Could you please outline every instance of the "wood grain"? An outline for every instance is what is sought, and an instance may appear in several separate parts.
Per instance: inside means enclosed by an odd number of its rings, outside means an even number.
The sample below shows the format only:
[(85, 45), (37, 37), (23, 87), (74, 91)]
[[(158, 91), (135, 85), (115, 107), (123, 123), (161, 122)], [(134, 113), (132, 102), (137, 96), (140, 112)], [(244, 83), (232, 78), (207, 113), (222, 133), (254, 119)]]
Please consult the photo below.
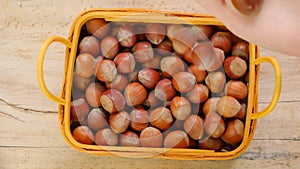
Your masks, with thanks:
[[(270, 55), (277, 59), (280, 63), (283, 75), (283, 83), (281, 96), (278, 105), (270, 115), (259, 120), (255, 136), (246, 152), (236, 159), (225, 161), (190, 161), (151, 159), (131, 159), (119, 157), (101, 157), (79, 152), (69, 147), (62, 138), (58, 124), (57, 105), (42, 94), (37, 83), (36, 66), (37, 55), (42, 43), (46, 38), (55, 35), (67, 37), (71, 24), (80, 12), (94, 7), (107, 8), (139, 8), (194, 13), (207, 13), (204, 9), (193, 0), (187, 0), (183, 3), (179, 0), (173, 0), (171, 4), (168, 0), (103, 0), (95, 2), (91, 0), (79, 1), (73, 1), (69, 0), (62, 2), (58, 0), (41, 1), (23, 0), (2, 0), (0, 4), (2, 8), (0, 18), (0, 37), (1, 49), (0, 60), (1, 64), (0, 75), (0, 168), (125, 168), (204, 168), (252, 168), (269, 168), (274, 169), (281, 168), (300, 168), (300, 118), (299, 114), (300, 106), (300, 66), (300, 58), (276, 53), (263, 49), (261, 55)], [(49, 48), (46, 56), (44, 70), (47, 86), (55, 95), (60, 94), (64, 63), (64, 46), (56, 43)], [(267, 64), (262, 64), (259, 83), (259, 106), (260, 110), (267, 106), (273, 96), (274, 80), (273, 68)]]

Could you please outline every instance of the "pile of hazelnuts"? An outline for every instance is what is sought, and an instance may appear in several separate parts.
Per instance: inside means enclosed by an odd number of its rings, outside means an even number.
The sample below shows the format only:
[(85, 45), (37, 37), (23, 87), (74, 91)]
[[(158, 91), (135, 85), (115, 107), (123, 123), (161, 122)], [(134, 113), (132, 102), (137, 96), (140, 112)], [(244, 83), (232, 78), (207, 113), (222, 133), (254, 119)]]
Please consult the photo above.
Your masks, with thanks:
[(71, 131), (74, 138), (77, 142), (84, 144), (106, 146), (115, 146), (169, 148), (189, 148), (222, 151), (232, 150), (239, 146), (244, 137), (248, 89), (248, 72), (249, 44), (228, 31), (224, 26), (178, 24), (119, 22), (108, 22), (100, 18), (95, 18), (86, 22), (81, 29), (76, 59), (74, 66), (74, 71), (70, 117)]

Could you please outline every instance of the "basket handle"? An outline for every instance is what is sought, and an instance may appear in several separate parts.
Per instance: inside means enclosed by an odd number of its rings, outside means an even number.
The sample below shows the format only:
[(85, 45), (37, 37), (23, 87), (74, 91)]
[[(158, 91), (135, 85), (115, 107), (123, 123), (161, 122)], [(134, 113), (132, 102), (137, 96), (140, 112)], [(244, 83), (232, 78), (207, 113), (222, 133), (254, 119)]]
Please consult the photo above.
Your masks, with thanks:
[(65, 45), (69, 48), (71, 48), (72, 44), (71, 42), (61, 37), (57, 36), (53, 36), (44, 41), (38, 55), (37, 68), (37, 76), (39, 85), (41, 90), (44, 94), (46, 96), (50, 99), (60, 104), (64, 105), (67, 102), (62, 98), (58, 97), (51, 93), (47, 88), (45, 83), (43, 70), (44, 58), (47, 50), (50, 45), (54, 42), (59, 42)]
[(262, 63), (267, 62), (271, 64), (273, 66), (275, 74), (275, 83), (274, 94), (270, 103), (265, 109), (259, 112), (254, 113), (251, 118), (254, 119), (262, 118), (263, 117), (269, 114), (275, 107), (279, 99), (280, 94), (281, 90), (282, 80), (282, 75), (280, 67), (278, 63), (274, 58), (268, 56), (262, 57), (255, 60), (253, 64), (258, 65)]

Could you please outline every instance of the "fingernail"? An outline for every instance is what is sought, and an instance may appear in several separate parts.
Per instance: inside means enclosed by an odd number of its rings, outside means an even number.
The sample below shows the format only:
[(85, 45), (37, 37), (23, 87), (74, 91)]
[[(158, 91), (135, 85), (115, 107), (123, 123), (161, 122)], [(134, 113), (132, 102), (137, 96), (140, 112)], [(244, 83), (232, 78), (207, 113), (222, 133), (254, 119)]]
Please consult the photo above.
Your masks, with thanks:
[(234, 10), (235, 10), (240, 13), (247, 16), (257, 14), (260, 10), (262, 6), (264, 0), (226, 0), (226, 3), (230, 6), (234, 8)]

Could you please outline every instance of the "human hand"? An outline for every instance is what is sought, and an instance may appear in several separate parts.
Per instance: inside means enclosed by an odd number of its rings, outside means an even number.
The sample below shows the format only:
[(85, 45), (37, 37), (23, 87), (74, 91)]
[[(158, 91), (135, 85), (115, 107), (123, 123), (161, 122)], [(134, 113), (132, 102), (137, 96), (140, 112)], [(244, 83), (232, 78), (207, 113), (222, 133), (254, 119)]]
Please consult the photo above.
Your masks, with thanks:
[(262, 47), (275, 51), (291, 55), (300, 56), (300, 34), (300, 0), (195, 0), (205, 8), (213, 15), (223, 22), (225, 26), (235, 34), (244, 39), (254, 43)]

